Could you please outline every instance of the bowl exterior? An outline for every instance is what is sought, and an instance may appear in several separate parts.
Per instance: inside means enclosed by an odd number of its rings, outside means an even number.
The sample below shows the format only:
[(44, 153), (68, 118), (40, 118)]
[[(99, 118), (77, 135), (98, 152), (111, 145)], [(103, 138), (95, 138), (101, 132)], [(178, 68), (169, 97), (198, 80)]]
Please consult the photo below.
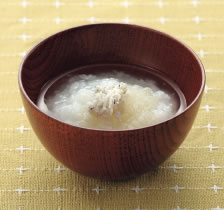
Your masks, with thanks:
[(95, 178), (112, 179), (123, 179), (132, 177), (146, 172), (158, 166), (166, 160), (170, 155), (174, 153), (183, 141), (191, 128), (199, 108), (201, 95), (197, 100), (192, 107), (180, 115), (166, 122), (153, 126), (140, 129), (124, 131), (103, 131), (80, 128), (69, 125), (56, 120), (42, 113), (29, 102), (22, 92), (21, 93), (24, 105), (27, 115), (34, 131), (47, 150), (58, 160), (71, 169), (81, 174)]
[[(205, 82), (205, 74), (202, 65), (194, 52), (174, 38), (160, 32), (150, 29), (138, 26), (122, 24), (96, 24), (69, 29), (54, 35), (44, 40), (30, 51), (25, 57), (20, 69), (19, 76), (19, 84), (22, 98), (27, 115), (34, 131), (47, 150), (58, 160), (71, 169), (84, 175), (97, 178), (112, 179), (122, 179), (135, 176), (146, 172), (162, 163), (172, 154), (176, 151), (187, 135), (191, 128), (199, 108), (200, 103)], [(69, 125), (48, 116), (39, 110), (35, 104), (41, 89), (46, 82), (72, 69), (87, 65), (100, 64), (100, 63), (115, 64), (123, 64), (143, 66), (157, 70), (164, 74), (178, 85), (186, 98), (187, 106), (186, 110), (169, 120), (156, 125), (139, 129), (119, 131), (106, 131), (82, 128)]]

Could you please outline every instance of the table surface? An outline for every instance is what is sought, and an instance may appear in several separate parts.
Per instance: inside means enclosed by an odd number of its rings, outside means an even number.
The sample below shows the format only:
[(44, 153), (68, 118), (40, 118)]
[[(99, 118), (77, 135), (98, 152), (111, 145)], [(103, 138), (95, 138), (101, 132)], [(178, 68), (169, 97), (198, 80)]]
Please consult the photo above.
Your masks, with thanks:
[[(224, 84), (224, 0), (218, 0), (134, 0), (94, 0), (90, 1), (78, 0), (20, 0), (0, 0), (0, 122), (0, 210), (7, 210), (49, 210), (68, 210), (72, 209), (83, 210), (113, 210), (174, 209), (224, 209), (224, 122), (223, 118)], [(171, 34), (187, 44), (199, 55), (206, 69), (207, 83), (198, 116), (189, 135), (176, 153), (157, 170), (131, 180), (123, 182), (108, 182), (87, 178), (70, 171), (54, 159), (43, 147), (33, 132), (27, 118), (20, 98), (17, 81), (17, 74), (22, 58), (31, 47), (49, 35), (69, 27), (96, 22), (121, 22), (145, 25)]]

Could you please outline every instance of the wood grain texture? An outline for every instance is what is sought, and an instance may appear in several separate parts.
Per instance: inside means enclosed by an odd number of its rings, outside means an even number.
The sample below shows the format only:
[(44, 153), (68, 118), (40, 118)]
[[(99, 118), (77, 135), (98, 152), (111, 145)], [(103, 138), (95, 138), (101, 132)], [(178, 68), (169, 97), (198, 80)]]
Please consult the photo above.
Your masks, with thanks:
[[(121, 24), (96, 24), (74, 28), (61, 32), (46, 39), (32, 49), (24, 59), (19, 72), (19, 82), (21, 94), (26, 112), (34, 131), (48, 151), (57, 159), (71, 169), (82, 174), (96, 178), (113, 179), (120, 179), (132, 177), (146, 172), (162, 163), (172, 154), (176, 151), (187, 135), (195, 119), (200, 103), (205, 82), (205, 75), (203, 67), (196, 55), (189, 48), (170, 36), (154, 30), (138, 26)], [(66, 124), (48, 116), (41, 112), (35, 104), (41, 89), (46, 82), (60, 75), (78, 67), (101, 63), (106, 64), (123, 64), (139, 66), (143, 66), (150, 71), (150, 69), (154, 69), (165, 75), (177, 84), (183, 92), (187, 102), (187, 109), (177, 116), (165, 122), (152, 126), (134, 130), (114, 131), (108, 131), (80, 128)], [(143, 71), (136, 71), (135, 74), (143, 74)]]

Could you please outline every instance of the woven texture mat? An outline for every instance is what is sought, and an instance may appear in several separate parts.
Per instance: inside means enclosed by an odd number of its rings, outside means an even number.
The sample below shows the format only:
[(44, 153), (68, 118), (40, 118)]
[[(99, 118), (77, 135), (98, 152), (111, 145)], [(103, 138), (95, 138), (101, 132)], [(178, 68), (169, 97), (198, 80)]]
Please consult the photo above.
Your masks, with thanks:
[[(224, 209), (224, 122), (223, 118), (224, 110), (223, 104), (224, 98), (224, 0), (218, 0), (129, 0), (101, 0), (97, 1), (65, 0), (20, 0), (0, 0), (0, 153), (0, 210), (9, 210), (115, 210), (184, 209)], [(206, 69), (207, 84), (199, 113), (192, 129), (185, 141), (174, 155), (155, 171), (125, 182), (107, 182), (87, 178), (70, 171), (54, 159), (42, 146), (32, 130), (21, 102), (17, 82), (17, 74), (22, 58), (31, 47), (49, 35), (69, 27), (96, 22), (118, 22), (138, 24), (148, 26), (169, 33), (188, 44), (200, 57)]]

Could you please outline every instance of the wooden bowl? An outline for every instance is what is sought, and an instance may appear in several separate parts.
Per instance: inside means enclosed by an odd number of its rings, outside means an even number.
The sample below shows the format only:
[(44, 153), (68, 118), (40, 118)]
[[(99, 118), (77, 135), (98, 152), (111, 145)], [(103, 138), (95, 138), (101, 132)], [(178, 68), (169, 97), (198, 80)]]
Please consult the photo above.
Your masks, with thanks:
[[(118, 24), (95, 24), (77, 27), (66, 30), (49, 37), (41, 42), (30, 51), (25, 57), (20, 67), (19, 74), (19, 85), (22, 98), (27, 115), (34, 131), (47, 150), (58, 160), (71, 169), (81, 174), (97, 178), (112, 179), (120, 179), (132, 177), (146, 172), (164, 162), (170, 155), (174, 153), (186, 137), (192, 126), (194, 120), (198, 111), (205, 83), (205, 75), (203, 67), (200, 61), (194, 52), (189, 48), (174, 38), (168, 35), (152, 29), (134, 25)], [(92, 64), (125, 64), (135, 66), (142, 66), (151, 71), (152, 69), (165, 75), (179, 86), (186, 99), (187, 105), (186, 109), (172, 118), (164, 122), (151, 126), (139, 129), (112, 131), (97, 130), (78, 127), (67, 124), (53, 118), (43, 113), (36, 105), (37, 99), (41, 89), (46, 82), (72, 69)], [(141, 74), (141, 72), (136, 70), (136, 74)]]

